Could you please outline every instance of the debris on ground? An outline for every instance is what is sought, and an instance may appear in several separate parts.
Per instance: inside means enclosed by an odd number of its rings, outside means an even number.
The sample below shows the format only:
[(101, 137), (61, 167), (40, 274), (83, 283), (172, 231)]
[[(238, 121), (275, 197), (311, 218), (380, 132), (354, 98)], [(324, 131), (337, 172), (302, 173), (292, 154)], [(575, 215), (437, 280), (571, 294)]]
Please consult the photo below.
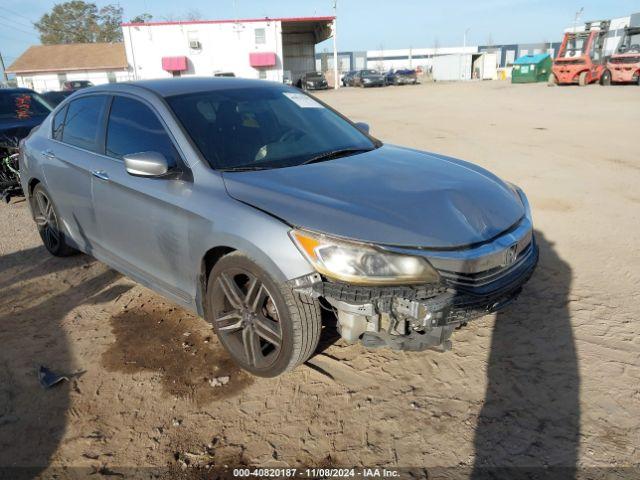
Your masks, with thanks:
[(209, 384), (213, 387), (217, 387), (225, 385), (229, 382), (230, 378), (229, 376), (220, 376), (209, 380)]
[(46, 389), (48, 389), (55, 385), (56, 385), (63, 381), (69, 381), (69, 378), (66, 376), (57, 374), (52, 371), (46, 367), (40, 365), (38, 372), (38, 378), (41, 385)]

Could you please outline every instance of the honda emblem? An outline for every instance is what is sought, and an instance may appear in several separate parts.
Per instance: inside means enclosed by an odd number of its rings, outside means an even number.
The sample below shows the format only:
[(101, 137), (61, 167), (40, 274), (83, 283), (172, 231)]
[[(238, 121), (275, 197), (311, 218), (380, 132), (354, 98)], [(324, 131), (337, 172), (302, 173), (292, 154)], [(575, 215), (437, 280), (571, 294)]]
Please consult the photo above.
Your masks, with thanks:
[(517, 251), (518, 247), (517, 243), (511, 246), (505, 251), (504, 266), (506, 267), (512, 265), (515, 261), (517, 257)]

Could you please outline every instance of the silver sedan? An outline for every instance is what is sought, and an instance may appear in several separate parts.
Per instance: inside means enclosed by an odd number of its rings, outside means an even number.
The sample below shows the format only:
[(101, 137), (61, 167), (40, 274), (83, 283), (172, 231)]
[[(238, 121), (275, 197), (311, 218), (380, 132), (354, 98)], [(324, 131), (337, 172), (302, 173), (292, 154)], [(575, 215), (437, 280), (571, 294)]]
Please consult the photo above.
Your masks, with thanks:
[(20, 160), (21, 180), (46, 249), (53, 255), (64, 256), (83, 251), (203, 317), (210, 322), (236, 363), (257, 376), (275, 376), (306, 361), (317, 347), (324, 321), (336, 321), (342, 338), (372, 347), (414, 350), (450, 347), (453, 330), (514, 300), (535, 268), (538, 255), (527, 198), (521, 190), (473, 164), (434, 154), (384, 144), (370, 135), (365, 124), (355, 124), (320, 101), (292, 87), (260, 81), (225, 78), (203, 79), (191, 78), (106, 85), (86, 89), (65, 100), (22, 144)]

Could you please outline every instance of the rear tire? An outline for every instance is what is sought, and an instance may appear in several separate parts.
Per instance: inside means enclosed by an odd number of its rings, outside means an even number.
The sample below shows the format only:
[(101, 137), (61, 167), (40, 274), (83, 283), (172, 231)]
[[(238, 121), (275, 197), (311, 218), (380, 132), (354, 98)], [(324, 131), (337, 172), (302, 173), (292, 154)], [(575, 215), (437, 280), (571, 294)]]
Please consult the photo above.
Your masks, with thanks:
[(234, 252), (223, 257), (216, 263), (209, 276), (208, 282), (205, 317), (212, 325), (221, 342), (237, 365), (254, 375), (264, 377), (274, 377), (292, 369), (304, 362), (312, 355), (317, 347), (321, 330), (321, 314), (319, 302), (315, 299), (302, 296), (285, 284), (278, 284), (248, 256), (240, 252)]
[(600, 81), (601, 86), (610, 86), (612, 82), (611, 81), (611, 73), (607, 70), (605, 70), (602, 74)]
[(578, 82), (579, 86), (583, 87), (587, 86), (588, 82), (588, 72), (581, 72), (579, 76)]
[(59, 214), (53, 203), (49, 194), (40, 182), (35, 187), (30, 198), (33, 215), (35, 221), (41, 238), (46, 249), (53, 255), (59, 257), (65, 257), (80, 253), (76, 249), (68, 245), (65, 234), (60, 225)]
[(558, 84), (558, 80), (555, 74), (551, 73), (549, 76), (548, 81), (548, 86), (553, 87), (557, 86)]

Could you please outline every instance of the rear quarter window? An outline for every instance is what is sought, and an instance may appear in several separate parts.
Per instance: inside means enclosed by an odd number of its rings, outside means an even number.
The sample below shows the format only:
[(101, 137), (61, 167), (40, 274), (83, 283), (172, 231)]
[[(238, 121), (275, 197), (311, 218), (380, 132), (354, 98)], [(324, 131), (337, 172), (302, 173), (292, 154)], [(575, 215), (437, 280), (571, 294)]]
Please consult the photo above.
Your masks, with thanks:
[(62, 141), (62, 136), (64, 125), (66, 115), (68, 106), (66, 106), (57, 112), (53, 119), (52, 126), (52, 136), (55, 140)]

